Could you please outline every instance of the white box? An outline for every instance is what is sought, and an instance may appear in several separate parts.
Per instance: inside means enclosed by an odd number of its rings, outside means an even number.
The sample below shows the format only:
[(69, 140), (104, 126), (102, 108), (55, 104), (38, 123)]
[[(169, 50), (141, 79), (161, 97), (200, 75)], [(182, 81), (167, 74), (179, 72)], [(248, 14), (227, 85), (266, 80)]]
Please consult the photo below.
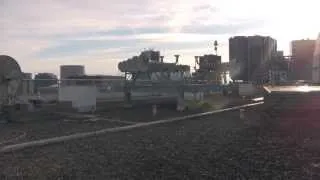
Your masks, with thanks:
[(59, 101), (71, 101), (72, 103), (72, 107), (76, 109), (80, 112), (90, 112), (95, 110), (96, 109), (96, 105), (97, 91), (95, 86), (64, 86), (59, 88)]

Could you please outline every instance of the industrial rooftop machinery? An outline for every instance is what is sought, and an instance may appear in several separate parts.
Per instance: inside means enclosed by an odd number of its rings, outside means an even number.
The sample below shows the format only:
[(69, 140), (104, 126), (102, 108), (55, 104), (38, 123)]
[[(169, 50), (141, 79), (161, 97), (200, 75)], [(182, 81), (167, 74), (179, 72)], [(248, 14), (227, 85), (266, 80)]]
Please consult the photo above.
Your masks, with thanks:
[(148, 51), (143, 51), (139, 56), (135, 56), (119, 63), (118, 68), (121, 72), (125, 72), (127, 74), (131, 74), (132, 76), (132, 80), (139, 78), (139, 75), (145, 74), (146, 75), (150, 75), (150, 81), (151, 79), (151, 73), (155, 73), (156, 72), (160, 73), (167, 74), (167, 77), (169, 77), (168, 73), (179, 72), (190, 72), (190, 66), (184, 65), (178, 65), (179, 55), (175, 55), (175, 63), (167, 63), (163, 62), (164, 56), (160, 56), (160, 52), (159, 51), (147, 50)]
[[(186, 65), (179, 65), (178, 63), (179, 59), (179, 55), (175, 55), (175, 63), (167, 63), (163, 62), (164, 56), (160, 56), (160, 51), (147, 50), (142, 52), (139, 56), (135, 56), (131, 58), (121, 62), (118, 65), (118, 69), (122, 72), (124, 72), (127, 80), (134, 82), (138, 80), (153, 81), (171, 81), (175, 79), (178, 80), (182, 80), (186, 78), (190, 72), (190, 66)], [(173, 76), (179, 76), (179, 74), (181, 78), (176, 78)], [(158, 76), (158, 78), (154, 78), (151, 76)]]
[(212, 84), (216, 84), (220, 85), (223, 82), (227, 83), (227, 75), (229, 67), (228, 68), (229, 64), (227, 63), (222, 63), (222, 58), (218, 54), (218, 42), (214, 40), (214, 48), (215, 54), (207, 54), (200, 56), (195, 56), (195, 63), (194, 68), (195, 72), (193, 74), (193, 78), (194, 80), (207, 82)]
[[(220, 84), (221, 82), (221, 74), (222, 70), (221, 66), (221, 56), (210, 54), (209, 55), (197, 56), (195, 56), (195, 65), (194, 70), (195, 68), (194, 78), (197, 80), (203, 80), (212, 81), (217, 84)], [(199, 67), (197, 70), (197, 66)]]
[(169, 87), (173, 89), (178, 86), (183, 84), (188, 77), (190, 77), (190, 66), (186, 65), (178, 65), (179, 55), (175, 55), (175, 63), (165, 63), (163, 60), (165, 56), (160, 56), (160, 51), (148, 50), (142, 52), (141, 52), (139, 56), (135, 56), (119, 63), (118, 68), (120, 71), (125, 73), (125, 92), (126, 100), (129, 101), (131, 100), (131, 92), (132, 88), (147, 86), (151, 86), (154, 88), (158, 88)]
[(12, 118), (13, 113), (16, 102), (17, 94), (18, 89), (21, 83), (22, 77), (22, 73), (19, 64), (11, 57), (4, 55), (0, 55), (0, 112), (4, 115), (6, 120), (10, 122)]

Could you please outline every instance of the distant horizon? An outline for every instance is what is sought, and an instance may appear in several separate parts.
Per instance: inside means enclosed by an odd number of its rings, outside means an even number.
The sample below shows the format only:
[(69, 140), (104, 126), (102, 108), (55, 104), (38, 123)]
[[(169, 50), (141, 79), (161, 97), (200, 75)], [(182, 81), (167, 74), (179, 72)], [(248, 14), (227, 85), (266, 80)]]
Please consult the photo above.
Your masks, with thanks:
[(118, 75), (117, 63), (135, 55), (145, 48), (153, 48), (162, 52), (166, 62), (174, 62), (174, 54), (181, 54), (181, 64), (186, 64), (192, 67), (194, 63), (194, 56), (212, 53), (214, 52), (213, 43), (216, 39), (219, 43), (218, 52), (222, 57), (223, 62), (229, 61), (228, 42), (229, 37), (240, 35), (255, 35), (270, 36), (278, 41), (278, 50), (283, 50), (285, 55), (289, 55), (290, 41), (306, 38), (316, 39), (320, 30), (320, 21), (313, 20), (320, 3), (316, 0), (292, 1), (289, 9), (287, 2), (271, 0), (263, 4), (253, 0), (245, 0), (241, 1), (229, 0), (222, 1), (216, 0), (196, 0), (174, 1), (137, 0), (133, 3), (127, 0), (86, 1), (82, 0), (58, 1), (47, 1), (43, 3), (33, 0), (26, 2), (15, 0), (2, 0), (0, 8), (1, 12), (0, 21), (4, 28), (0, 28), (1, 38), (0, 45), (1, 53), (12, 57), (18, 61), (23, 71), (33, 73), (49, 72), (59, 75), (59, 66), (66, 64), (85, 64), (87, 74), (105, 74)]
[[(80, 65), (85, 67), (85, 71), (86, 69), (86, 65), (84, 64), (80, 64), (74, 63), (76, 64), (57, 64), (58, 72), (54, 73), (55, 72), (23, 72), (26, 73), (32, 73), (33, 76), (39, 73), (50, 73), (55, 74), (59, 79), (60, 77), (60, 66), (65, 65)], [(123, 72), (120, 72), (118, 69), (117, 63), (115, 67), (118, 71), (119, 72), (114, 72), (113, 74), (105, 73), (90, 73), (88, 74), (86, 71), (86, 75), (92, 75), (92, 76), (99, 75), (104, 75), (119, 76), (123, 75)], [(317, 40), (316, 39), (304, 38), (302, 39), (298, 39), (292, 40), (289, 42), (289, 46), (290, 46), (291, 42), (295, 41), (306, 40)], [(290, 47), (289, 50), (290, 51), (285, 52), (284, 50), (278, 49), (276, 50), (278, 51), (282, 51), (284, 52), (284, 56), (291, 56)], [(139, 55), (140, 52), (147, 49), (152, 49), (157, 51), (157, 49), (149, 48), (144, 48), (136, 53), (136, 55)], [(215, 54), (215, 53), (212, 49), (212, 52), (210, 52), (199, 55), (200, 56), (207, 54)], [(193, 64), (187, 64), (185, 65), (190, 65), (191, 69), (193, 69), (194, 61)], [(256, 35), (246, 35), (249, 36), (261, 36), (258, 34), (254, 34)], [(229, 62), (229, 59), (224, 59), (225, 60), (221, 62)], [(173, 57), (172, 55), (170, 63), (172, 61), (173, 63)], [(130, 58), (133, 56), (122, 59), (124, 60)], [(181, 54), (179, 55), (183, 57), (183, 54)], [(121, 60), (117, 61), (119, 62), (123, 60)], [(237, 37), (235, 36), (230, 36), (233, 37)], [(240, 36), (242, 35), (238, 35), (236, 36)], [(17, 60), (19, 64), (20, 64), (18, 60)], [(221, 56), (222, 58), (223, 59), (223, 56)], [(270, 37), (272, 37), (271, 35)], [(165, 62), (167, 62), (166, 60)]]
[[(84, 64), (60, 64), (62, 65), (58, 65), (58, 71), (57, 73), (51, 72), (24, 72), (27, 73), (32, 73), (33, 75), (33, 76), (39, 73), (50, 73), (55, 74), (59, 79), (60, 77), (60, 66), (65, 65), (80, 65), (85, 67), (85, 71), (86, 69), (86, 65)], [(116, 76), (120, 76), (124, 73), (119, 71), (117, 65), (116, 67), (118, 71), (113, 74), (99, 73), (89, 73), (91, 74), (86, 73), (86, 75), (94, 76), (105, 75)], [(301, 39), (296, 39), (292, 40), (289, 42), (289, 46), (293, 41), (308, 40), (317, 40), (317, 38), (313, 39), (309, 38), (303, 38)], [(291, 56), (290, 47), (288, 52), (283, 51), (285, 50), (277, 49), (278, 51), (282, 51), (284, 52), (284, 56)], [(134, 55), (139, 55), (140, 52), (146, 50), (151, 49), (157, 51), (157, 49), (151, 48), (143, 48), (143, 49), (139, 51)], [(212, 52), (205, 53), (200, 55), (201, 56), (207, 54), (215, 54), (215, 53), (212, 49)], [(245, 35), (248, 36), (261, 36), (263, 35), (255, 34), (253, 35)], [(194, 69), (192, 68), (194, 64), (194, 63), (192, 64), (188, 64), (186, 65), (190, 65), (191, 69)], [(229, 62), (229, 58), (228, 61), (222, 61), (225, 62)], [(133, 57), (131, 56), (132, 57), (127, 57), (126, 59)], [(235, 36), (232, 36), (229, 38), (233, 37), (237, 37)], [(180, 54), (180, 56), (183, 56), (183, 54)], [(272, 39), (273, 37), (269, 35)], [(236, 35), (239, 36), (243, 36), (241, 35)], [(170, 59), (173, 60), (173, 57)], [(161, 55), (161, 52), (160, 53)]]

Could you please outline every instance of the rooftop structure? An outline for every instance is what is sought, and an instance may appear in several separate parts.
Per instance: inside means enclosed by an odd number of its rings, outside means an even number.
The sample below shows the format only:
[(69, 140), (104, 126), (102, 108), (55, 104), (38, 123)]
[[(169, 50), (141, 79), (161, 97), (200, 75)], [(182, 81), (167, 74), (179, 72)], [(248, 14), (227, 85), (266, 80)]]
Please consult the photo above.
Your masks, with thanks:
[(175, 55), (175, 58), (176, 62), (174, 63), (166, 63), (163, 61), (164, 57), (160, 56), (160, 52), (158, 51), (148, 50), (146, 51), (141, 52), (139, 56), (135, 56), (119, 63), (118, 65), (118, 69), (122, 72), (128, 72), (132, 73), (145, 72), (151, 73), (152, 72), (167, 72), (186, 71), (190, 71), (190, 66), (184, 65), (178, 65), (179, 55)]
[[(193, 74), (193, 78), (197, 80), (206, 80), (218, 82), (221, 82), (221, 77), (220, 75), (222, 71), (221, 56), (210, 54), (206, 55), (200, 56), (195, 56), (195, 73)], [(198, 66), (199, 68), (196, 67)]]
[(159, 78), (163, 78), (169, 80), (170, 80), (170, 75), (173, 73), (181, 73), (190, 72), (190, 66), (186, 65), (182, 65), (178, 64), (180, 55), (175, 55), (175, 63), (166, 63), (163, 61), (164, 57), (159, 55), (161, 54), (158, 51), (148, 50), (146, 51), (141, 52), (139, 56), (135, 56), (119, 63), (118, 68), (121, 72), (125, 72), (127, 74), (125, 75), (131, 74), (131, 78), (133, 79), (146, 78), (151, 80), (152, 75), (156, 73), (159, 74), (156, 76), (162, 76)]
[(0, 55), (0, 106), (0, 110), (4, 112), (7, 116), (7, 121), (11, 121), (12, 120), (12, 116), (14, 113), (14, 108), (13, 108), (16, 103), (16, 96), (18, 92), (21, 82), (23, 74), (22, 75), (21, 69), (19, 65), (16, 60), (9, 56), (4, 55)]

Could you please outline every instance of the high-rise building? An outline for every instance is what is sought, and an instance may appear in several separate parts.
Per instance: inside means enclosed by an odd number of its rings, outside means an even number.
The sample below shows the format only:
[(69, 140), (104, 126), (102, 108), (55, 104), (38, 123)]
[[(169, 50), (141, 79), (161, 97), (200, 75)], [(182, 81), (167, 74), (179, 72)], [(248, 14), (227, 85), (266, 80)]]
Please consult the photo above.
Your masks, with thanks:
[(312, 79), (312, 67), (314, 54), (315, 46), (315, 40), (295, 40), (291, 42), (291, 46), (292, 64), (292, 70), (291, 79), (296, 80), (304, 80), (311, 81)]
[(315, 43), (315, 47), (313, 61), (313, 70), (312, 81), (315, 83), (320, 83), (320, 32), (318, 36), (318, 37)]
[(230, 69), (230, 73), (231, 79), (236, 80), (247, 80), (248, 78), (248, 74), (246, 73), (248, 64), (248, 37), (244, 36), (237, 36), (229, 39), (229, 55)]
[(288, 80), (289, 66), (290, 61), (290, 57), (284, 55), (283, 51), (278, 51), (276, 56), (270, 61), (267, 63), (266, 63), (269, 75), (268, 82), (272, 84), (276, 84), (280, 83), (280, 84), (285, 82)]
[(254, 81), (262, 81), (268, 77), (267, 72), (264, 67), (267, 62), (277, 55), (277, 41), (269, 36), (237, 36), (229, 39), (229, 47), (230, 69), (230, 75), (233, 80)]

